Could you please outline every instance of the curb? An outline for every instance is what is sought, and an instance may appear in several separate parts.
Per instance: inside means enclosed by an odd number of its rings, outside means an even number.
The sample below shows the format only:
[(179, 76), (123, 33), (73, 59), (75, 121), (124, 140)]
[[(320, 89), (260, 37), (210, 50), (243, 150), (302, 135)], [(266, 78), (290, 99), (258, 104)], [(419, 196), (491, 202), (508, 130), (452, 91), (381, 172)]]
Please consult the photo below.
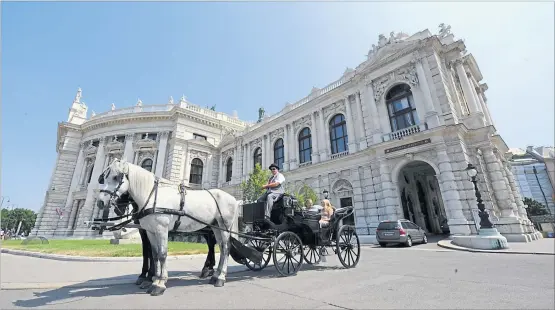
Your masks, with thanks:
[[(0, 287), (1, 290), (14, 290), (37, 289), (57, 289), (67, 287), (71, 287), (72, 289), (85, 288), (90, 288), (121, 285), (134, 285), (137, 278), (136, 276), (123, 279), (113, 280), (92, 280), (81, 282), (72, 281), (66, 282), (34, 282), (30, 283), (20, 282), (12, 282), (2, 283)], [(228, 267), (228, 275), (246, 271), (249, 270), (245, 267), (240, 265)], [(179, 279), (183, 276), (168, 277), (168, 281)], [(209, 280), (208, 278), (204, 279), (196, 278), (200, 281)]]
[(525, 252), (521, 251), (503, 250), (485, 250), (468, 248), (462, 247), (452, 244), (450, 240), (442, 240), (437, 242), (437, 246), (444, 248), (454, 250), (464, 251), (478, 253), (484, 253), (507, 254), (517, 254), (540, 255), (555, 255), (555, 253), (545, 252)]
[[(2, 248), (1, 253), (39, 258), (63, 261), (93, 262), (142, 262), (144, 258), (140, 257), (99, 257), (77, 256), (63, 255), (19, 250)], [(168, 256), (166, 260), (179, 260), (201, 258), (205, 258), (207, 254), (193, 254), (189, 255), (184, 255)], [(217, 252), (216, 255), (220, 255)]]

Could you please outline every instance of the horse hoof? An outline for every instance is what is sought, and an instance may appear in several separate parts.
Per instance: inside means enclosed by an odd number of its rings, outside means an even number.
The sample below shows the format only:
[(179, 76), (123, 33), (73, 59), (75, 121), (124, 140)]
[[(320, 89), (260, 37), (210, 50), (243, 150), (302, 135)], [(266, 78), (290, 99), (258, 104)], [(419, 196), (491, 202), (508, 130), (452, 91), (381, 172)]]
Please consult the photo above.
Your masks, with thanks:
[(154, 288), (150, 293), (151, 296), (158, 296), (163, 295), (166, 289), (166, 287), (154, 286)]
[(217, 278), (213, 277), (211, 279), (210, 277), (209, 284), (214, 284), (219, 280)]
[(135, 284), (137, 285), (141, 285), (146, 279), (145, 277), (140, 277), (136, 280)]
[(218, 278), (214, 284), (215, 287), (223, 287), (225, 283), (225, 280), (219, 279)]
[(215, 270), (211, 269), (204, 267), (206, 268), (203, 268), (199, 277), (202, 278), (200, 279), (206, 278), (213, 275), (214, 271)]
[(152, 286), (152, 282), (149, 281), (145, 279), (141, 284), (140, 287), (140, 289), (143, 289), (148, 288)]

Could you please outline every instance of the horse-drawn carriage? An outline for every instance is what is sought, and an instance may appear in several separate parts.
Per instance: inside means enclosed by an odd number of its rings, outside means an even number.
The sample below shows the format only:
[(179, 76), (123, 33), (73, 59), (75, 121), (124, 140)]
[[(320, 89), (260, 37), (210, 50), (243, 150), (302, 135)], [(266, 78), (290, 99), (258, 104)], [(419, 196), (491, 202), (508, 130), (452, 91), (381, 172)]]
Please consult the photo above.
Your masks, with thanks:
[(245, 257), (233, 258), (239, 263), (245, 264), (250, 270), (257, 271), (264, 269), (272, 258), (275, 267), (280, 274), (284, 276), (294, 275), (300, 270), (303, 260), (309, 264), (315, 264), (320, 262), (323, 255), (328, 255), (327, 247), (331, 247), (345, 268), (351, 268), (357, 266), (360, 256), (360, 245), (358, 236), (354, 227), (350, 225), (342, 225), (342, 220), (353, 213), (353, 207), (340, 208), (336, 210), (330, 220), (329, 225), (320, 225), (321, 215), (316, 212), (300, 209), (294, 196), (285, 194), (276, 200), (271, 213), (271, 222), (276, 225), (271, 225), (264, 220), (264, 202), (256, 202), (243, 205), (243, 223), (251, 227), (251, 231), (244, 233), (246, 246), (262, 253), (262, 259), (258, 262)]
[[(200, 277), (212, 276), (210, 283), (220, 287), (224, 285), (227, 272), (228, 256), (254, 271), (262, 270), (267, 266), (271, 256), (278, 272), (282, 275), (287, 276), (296, 274), (302, 266), (303, 260), (310, 264), (318, 263), (323, 255), (327, 255), (327, 248), (331, 247), (344, 267), (351, 268), (357, 265), (360, 255), (360, 244), (355, 228), (350, 225), (343, 225), (342, 220), (353, 213), (353, 207), (336, 209), (327, 226), (320, 224), (320, 214), (300, 209), (296, 198), (290, 195), (283, 195), (274, 203), (270, 223), (264, 220), (264, 203), (249, 203), (243, 205), (243, 223), (250, 227), (250, 231), (238, 232), (238, 216), (241, 203), (228, 193), (218, 189), (206, 190), (185, 190), (184, 184), (180, 184), (177, 188), (172, 185), (161, 185), (160, 180), (150, 172), (138, 166), (124, 161), (114, 160), (99, 177), (99, 182), (102, 186), (97, 201), (97, 208), (102, 209), (114, 207), (117, 217), (111, 218), (104, 217), (89, 223), (95, 229), (112, 231), (126, 227), (139, 227), (143, 244), (143, 270), (136, 284), (152, 282), (148, 290), (153, 295), (161, 295), (165, 290), (165, 284), (168, 278), (166, 261), (168, 236), (170, 232), (191, 233), (205, 232), (209, 252)], [(214, 247), (217, 242), (220, 248), (220, 259), (217, 270), (212, 269), (215, 264)], [(125, 220), (117, 224), (112, 221)]]

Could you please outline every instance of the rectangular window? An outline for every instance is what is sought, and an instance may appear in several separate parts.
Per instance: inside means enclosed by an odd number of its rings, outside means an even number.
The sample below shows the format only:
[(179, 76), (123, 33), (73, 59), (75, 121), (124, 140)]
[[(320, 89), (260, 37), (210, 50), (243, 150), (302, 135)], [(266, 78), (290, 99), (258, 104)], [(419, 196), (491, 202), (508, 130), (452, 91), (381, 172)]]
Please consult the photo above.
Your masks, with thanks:
[(207, 137), (206, 136), (194, 133), (193, 134), (194, 139), (202, 139), (207, 140)]

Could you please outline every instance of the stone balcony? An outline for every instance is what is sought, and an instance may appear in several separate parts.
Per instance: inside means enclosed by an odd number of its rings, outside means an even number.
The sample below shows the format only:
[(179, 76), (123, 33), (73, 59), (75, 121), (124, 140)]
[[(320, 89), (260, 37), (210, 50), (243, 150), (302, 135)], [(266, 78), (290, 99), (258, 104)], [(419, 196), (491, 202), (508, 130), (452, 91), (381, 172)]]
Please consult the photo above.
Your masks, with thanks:
[(427, 125), (425, 122), (424, 124), (420, 124), (412, 126), (396, 131), (383, 135), (382, 138), (383, 142), (385, 142), (395, 140), (402, 140), (404, 137), (422, 132), (428, 129)]

